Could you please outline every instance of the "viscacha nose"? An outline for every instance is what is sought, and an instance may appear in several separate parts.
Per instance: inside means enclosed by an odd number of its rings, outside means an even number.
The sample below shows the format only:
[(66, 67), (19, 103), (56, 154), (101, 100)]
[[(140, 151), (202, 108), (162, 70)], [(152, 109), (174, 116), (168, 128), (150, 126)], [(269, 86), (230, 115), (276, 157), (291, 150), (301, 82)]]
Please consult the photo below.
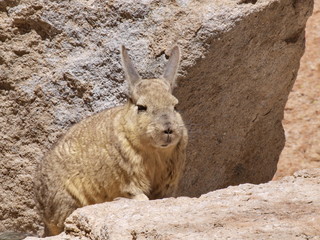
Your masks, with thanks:
[(173, 132), (174, 131), (170, 128), (168, 128), (163, 132), (166, 134), (172, 134)]

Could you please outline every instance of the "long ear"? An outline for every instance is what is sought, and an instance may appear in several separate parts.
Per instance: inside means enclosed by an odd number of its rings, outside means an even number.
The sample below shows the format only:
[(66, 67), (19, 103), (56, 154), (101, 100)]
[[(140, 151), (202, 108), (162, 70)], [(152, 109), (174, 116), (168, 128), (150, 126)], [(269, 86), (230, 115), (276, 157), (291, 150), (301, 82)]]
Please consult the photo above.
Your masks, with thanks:
[(122, 63), (125, 74), (126, 79), (131, 87), (134, 86), (137, 81), (141, 79), (132, 62), (128, 54), (128, 52), (126, 48), (122, 45), (121, 48), (121, 53)]
[(163, 77), (169, 83), (171, 87), (171, 91), (176, 85), (176, 78), (180, 60), (180, 49), (176, 44), (171, 51), (171, 54), (169, 59), (165, 67)]

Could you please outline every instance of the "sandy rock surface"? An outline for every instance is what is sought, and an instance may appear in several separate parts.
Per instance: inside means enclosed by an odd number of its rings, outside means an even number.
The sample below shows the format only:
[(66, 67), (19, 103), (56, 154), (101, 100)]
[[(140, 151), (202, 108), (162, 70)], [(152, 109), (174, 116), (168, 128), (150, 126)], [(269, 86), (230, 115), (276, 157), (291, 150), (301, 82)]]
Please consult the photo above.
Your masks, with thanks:
[(313, 1), (279, 0), (237, 1), (232, 0), (206, 1), (159, 1), (155, 0), (139, 1), (74, 1), (22, 0), (18, 1), (0, 1), (0, 198), (0, 231), (36, 232), (40, 227), (40, 221), (34, 207), (32, 188), (36, 166), (46, 152), (70, 126), (86, 116), (125, 102), (123, 76), (119, 60), (119, 45), (124, 44), (130, 49), (130, 53), (143, 77), (158, 77), (169, 54), (168, 50), (177, 42), (181, 47), (183, 52), (180, 75), (180, 86), (175, 93), (181, 102), (179, 108), (189, 129), (188, 161), (180, 190), (180, 195), (197, 196), (212, 190), (245, 182), (259, 183), (269, 181), (274, 176), (279, 155), (284, 145), (284, 134), (281, 122), (287, 97), (295, 80), (304, 47), (304, 29), (306, 21), (311, 13)]
[(283, 124), (285, 129), (286, 137), (286, 146), (281, 154), (275, 180), (287, 175), (291, 175), (296, 171), (300, 169), (313, 168), (320, 168), (320, 23), (320, 0), (315, 0), (313, 13), (307, 22), (306, 33), (306, 50), (301, 60), (297, 79), (290, 95), (286, 106)]
[[(259, 185), (245, 184), (216, 191), (203, 195), (199, 198), (192, 198), (184, 197), (142, 202), (127, 200), (90, 206), (75, 211), (67, 220), (65, 226), (65, 233), (48, 239), (53, 240), (74, 240), (78, 239), (87, 240), (149, 239), (167, 240), (184, 239), (236, 239), (253, 240), (260, 239), (277, 240), (282, 239), (289, 240), (320, 240), (320, 169), (296, 172), (293, 177), (287, 177), (282, 180)], [(38, 238), (28, 238), (25, 240), (35, 240)]]

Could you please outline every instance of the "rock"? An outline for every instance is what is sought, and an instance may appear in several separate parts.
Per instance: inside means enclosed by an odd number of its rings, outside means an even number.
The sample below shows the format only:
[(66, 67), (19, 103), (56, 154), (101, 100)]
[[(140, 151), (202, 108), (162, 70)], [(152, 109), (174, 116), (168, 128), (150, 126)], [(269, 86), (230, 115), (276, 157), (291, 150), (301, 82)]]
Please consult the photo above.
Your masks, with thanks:
[(27, 236), (28, 235), (24, 233), (14, 232), (4, 232), (0, 233), (0, 239), (3, 240), (21, 240), (26, 238)]
[(286, 101), (296, 77), (300, 58), (304, 50), (304, 29), (307, 18), (311, 14), (313, 1), (279, 0), (240, 1), (226, 0), (200, 2), (187, 0), (165, 1), (148, 0), (144, 1), (76, 1), (23, 0), (19, 1), (0, 1), (0, 160), (0, 231), (16, 231), (35, 232), (40, 229), (40, 221), (35, 211), (32, 191), (33, 179), (36, 165), (47, 151), (71, 125), (85, 117), (106, 108), (125, 102), (123, 76), (119, 60), (119, 45), (123, 44), (128, 47), (143, 78), (158, 76), (173, 44), (178, 43), (183, 51), (180, 75), (180, 86), (175, 93), (180, 100), (180, 110), (189, 129), (188, 161), (180, 189), (180, 195), (198, 196), (211, 190), (246, 182), (259, 183), (269, 181), (275, 172), (278, 158), (284, 144), (284, 136), (281, 122)]
[(286, 141), (285, 146), (280, 156), (277, 168), (277, 172), (273, 179), (279, 179), (285, 176), (291, 175), (299, 169), (320, 168), (320, 116), (319, 118), (320, 101), (318, 101), (320, 94), (320, 56), (319, 58), (320, 48), (319, 40), (320, 38), (320, 0), (316, 0), (314, 3), (313, 15), (308, 19), (306, 27), (306, 47), (305, 52), (300, 61), (300, 68), (293, 88), (290, 93), (285, 109), (283, 124), (285, 129)]
[[(180, 197), (176, 199), (172, 198), (145, 202), (131, 201), (130, 200), (99, 204), (86, 207), (76, 210), (65, 222), (65, 233), (49, 239), (51, 240), (78, 239), (86, 240), (93, 239), (97, 240), (112, 239), (213, 239), (288, 239), (292, 240), (305, 239), (320, 240), (320, 168), (306, 171), (297, 172), (294, 177), (287, 177), (280, 181), (275, 181), (260, 185), (246, 184), (230, 187), (205, 194), (198, 198)], [(26, 240), (35, 240), (38, 238), (26, 238)]]

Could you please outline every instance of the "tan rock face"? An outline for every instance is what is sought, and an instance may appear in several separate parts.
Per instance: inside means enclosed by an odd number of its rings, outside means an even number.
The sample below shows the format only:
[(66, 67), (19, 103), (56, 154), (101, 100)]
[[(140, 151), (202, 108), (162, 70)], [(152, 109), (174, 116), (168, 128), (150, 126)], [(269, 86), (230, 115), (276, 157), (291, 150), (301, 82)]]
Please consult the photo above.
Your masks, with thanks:
[(301, 59), (299, 72), (294, 86), (289, 96), (285, 109), (284, 121), (283, 121), (286, 137), (286, 145), (281, 154), (278, 164), (277, 174), (275, 176), (276, 180), (284, 176), (291, 175), (296, 171), (300, 169), (313, 168), (320, 168), (320, 162), (320, 100), (320, 43), (320, 0), (315, 0), (313, 14), (308, 20), (306, 28), (306, 51)]
[[(266, 239), (288, 239), (296, 240), (309, 239), (313, 240), (320, 239), (320, 215), (320, 168), (306, 171), (297, 172), (294, 177), (288, 177), (280, 181), (276, 181), (258, 185), (246, 184), (234, 187), (230, 187), (203, 195), (199, 198), (190, 198), (184, 197), (142, 202), (128, 200), (95, 205), (76, 210), (67, 220), (65, 226), (65, 233), (49, 239), (54, 240), (93, 239), (97, 240), (112, 239), (168, 239), (172, 240), (179, 239)], [(28, 238), (25, 240), (34, 240), (37, 238)]]
[(32, 189), (35, 167), (45, 153), (72, 124), (87, 116), (104, 109), (124, 102), (123, 72), (120, 67), (119, 47), (122, 43), (129, 48), (143, 78), (160, 76), (167, 53), (175, 42), (181, 46), (183, 53), (180, 75), (180, 86), (175, 93), (181, 103), (179, 108), (189, 129), (188, 161), (180, 191), (181, 195), (198, 196), (211, 190), (246, 182), (258, 183), (270, 180), (275, 172), (278, 158), (284, 144), (284, 137), (281, 121), (288, 94), (294, 82), (304, 48), (304, 31), (305, 23), (312, 10), (312, 0), (299, 1), (287, 0), (232, 1), (189, 1), (163, 2), (153, 1), (133, 2), (121, 0), (109, 2), (97, 1), (41, 1), (22, 0), (18, 1), (0, 1), (0, 173), (0, 231), (17, 230), (31, 232), (39, 230), (39, 220), (34, 208)]

